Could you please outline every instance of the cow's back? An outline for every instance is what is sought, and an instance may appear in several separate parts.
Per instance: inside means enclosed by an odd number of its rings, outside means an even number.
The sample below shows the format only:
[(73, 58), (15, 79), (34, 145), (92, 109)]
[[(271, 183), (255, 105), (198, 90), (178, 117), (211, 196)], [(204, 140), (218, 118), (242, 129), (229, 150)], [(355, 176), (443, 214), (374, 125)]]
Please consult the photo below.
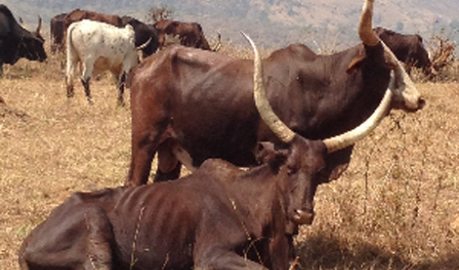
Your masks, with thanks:
[(135, 34), (131, 27), (125, 28), (118, 28), (108, 24), (87, 20), (83, 20), (75, 23), (69, 28), (69, 30), (72, 46), (76, 51), (81, 59), (86, 59), (92, 57), (103, 57), (111, 60), (113, 65), (122, 63), (127, 53), (135, 53), (135, 43), (134, 45)]
[[(132, 253), (130, 249), (120, 249), (120, 261), (130, 261), (133, 254), (138, 268), (147, 269), (191, 269), (193, 265), (194, 255), (197, 250), (222, 244), (232, 241), (244, 241), (245, 235), (244, 230), (240, 226), (241, 220), (235, 217), (230, 200), (235, 192), (221, 181), (216, 170), (211, 171), (204, 169), (188, 177), (175, 181), (155, 184), (127, 190), (120, 199), (109, 215), (113, 225), (116, 241), (124, 246), (131, 247), (131, 243), (135, 243), (137, 252)], [(230, 235), (236, 239), (226, 239)], [(236, 229), (236, 233), (231, 232)]]

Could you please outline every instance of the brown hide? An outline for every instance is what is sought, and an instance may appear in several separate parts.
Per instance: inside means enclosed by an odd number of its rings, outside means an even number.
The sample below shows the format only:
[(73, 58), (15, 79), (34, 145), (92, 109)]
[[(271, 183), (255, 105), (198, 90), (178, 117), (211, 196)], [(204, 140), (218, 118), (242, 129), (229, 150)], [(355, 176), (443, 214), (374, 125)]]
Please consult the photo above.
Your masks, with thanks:
[(51, 52), (54, 53), (57, 51), (62, 52), (64, 51), (64, 47), (62, 46), (63, 42), (64, 34), (64, 20), (67, 14), (68, 13), (63, 13), (58, 15), (57, 15), (51, 19), (50, 24), (50, 33), (51, 37), (50, 42)]
[(386, 29), (379, 27), (373, 29), (377, 35), (381, 38), (392, 51), (399, 60), (405, 64), (405, 68), (408, 73), (410, 73), (413, 67), (422, 68), (426, 73), (430, 73), (431, 63), (427, 50), (424, 46), (422, 37), (418, 35), (405, 35)]
[(22, 270), (57, 269), (81, 269), (87, 264), (97, 269), (132, 269), (136, 270), (169, 269), (270, 269), (287, 270), (293, 257), (293, 236), (297, 230), (295, 223), (296, 207), (304, 200), (308, 201), (309, 209), (302, 210), (312, 212), (312, 199), (318, 183), (315, 178), (322, 165), (326, 150), (322, 141), (310, 141), (297, 137), (285, 148), (279, 151), (269, 146), (261, 151), (267, 164), (245, 171), (221, 160), (208, 160), (193, 174), (180, 180), (137, 187), (110, 189), (89, 193), (76, 193), (53, 211), (49, 217), (26, 237), (19, 251), (19, 264)]
[(160, 46), (164, 46), (165, 39), (165, 35), (179, 36), (181, 45), (190, 47), (199, 48), (205, 50), (211, 50), (211, 49), (204, 35), (201, 25), (197, 23), (190, 23), (168, 20), (161, 20), (157, 22), (156, 21), (155, 26), (159, 33), (159, 42)]
[(66, 40), (65, 36), (68, 28), (72, 23), (86, 19), (96, 21), (102, 22), (113, 25), (117, 27), (122, 27), (123, 23), (121, 17), (115, 15), (99, 13), (91, 11), (83, 10), (79, 9), (75, 9), (66, 15), (64, 19), (64, 37), (62, 41), (62, 48), (65, 48), (65, 44)]

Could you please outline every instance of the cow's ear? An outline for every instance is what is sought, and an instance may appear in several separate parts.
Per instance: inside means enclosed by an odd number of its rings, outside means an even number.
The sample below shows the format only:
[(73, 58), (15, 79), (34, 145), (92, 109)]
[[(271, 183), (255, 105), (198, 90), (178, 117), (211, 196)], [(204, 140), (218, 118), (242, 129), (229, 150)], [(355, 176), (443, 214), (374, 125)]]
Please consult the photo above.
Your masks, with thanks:
[(284, 164), (287, 158), (288, 154), (288, 150), (286, 149), (277, 149), (275, 145), (271, 142), (259, 142), (255, 150), (255, 155), (256, 161), (260, 164), (269, 164), (271, 168), (272, 168), (276, 170), (283, 164)]
[(366, 55), (358, 55), (353, 58), (348, 67), (346, 70), (347, 73), (351, 73), (355, 70), (361, 68), (366, 58)]

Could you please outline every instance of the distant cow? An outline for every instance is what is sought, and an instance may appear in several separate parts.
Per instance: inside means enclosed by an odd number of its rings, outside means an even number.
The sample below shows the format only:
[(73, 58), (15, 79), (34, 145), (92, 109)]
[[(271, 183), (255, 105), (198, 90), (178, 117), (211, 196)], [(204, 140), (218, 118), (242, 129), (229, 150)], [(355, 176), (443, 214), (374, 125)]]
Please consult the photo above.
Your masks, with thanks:
[(178, 36), (180, 40), (180, 44), (184, 46), (197, 48), (205, 50), (210, 50), (214, 51), (218, 50), (219, 44), (215, 45), (212, 49), (204, 35), (201, 25), (197, 23), (191, 23), (169, 20), (159, 20), (154, 25), (159, 33), (159, 42), (160, 46), (164, 46), (166, 39), (166, 34), (174, 37)]
[(135, 45), (140, 46), (148, 41), (149, 41), (148, 45), (142, 50), (143, 56), (144, 58), (156, 52), (159, 46), (158, 37), (158, 31), (154, 26), (146, 24), (136, 19), (129, 16), (122, 16), (122, 25), (130, 24), (134, 28), (135, 34)]
[(3, 74), (3, 64), (5, 63), (13, 65), (21, 58), (25, 58), (32, 61), (45, 61), (47, 57), (43, 44), (44, 44), (44, 40), (40, 33), (41, 25), (41, 17), (39, 20), (36, 32), (30, 32), (19, 25), (9, 9), (4, 5), (0, 5), (0, 74)]
[(113, 25), (114, 26), (121, 27), (122, 25), (122, 20), (120, 16), (109, 14), (105, 14), (86, 10), (76, 9), (67, 14), (67, 15), (64, 20), (64, 23), (65, 31), (72, 23), (86, 19), (89, 20), (102, 22)]
[(123, 187), (88, 193), (76, 193), (51, 212), (50, 216), (27, 236), (19, 250), (19, 265), (22, 270), (55, 269), (131, 269), (135, 270), (174, 269), (264, 269), (287, 270), (293, 255), (293, 237), (301, 224), (311, 224), (314, 216), (313, 207), (314, 194), (319, 183), (317, 178), (324, 165), (327, 152), (335, 151), (368, 134), (386, 114), (389, 107), (391, 91), (387, 91), (384, 100), (370, 119), (367, 128), (354, 130), (349, 133), (325, 140), (308, 140), (290, 130), (279, 121), (270, 109), (264, 93), (259, 55), (256, 50), (255, 65), (255, 101), (262, 118), (282, 142), (276, 147), (271, 143), (259, 144), (257, 157), (264, 165), (244, 171), (222, 160), (209, 159), (193, 174), (178, 180), (137, 187)]
[(89, 103), (92, 103), (90, 92), (89, 83), (92, 76), (107, 70), (110, 70), (117, 84), (119, 93), (118, 100), (118, 104), (124, 106), (124, 100), (123, 96), (124, 90), (124, 85), (126, 78), (132, 69), (138, 65), (138, 58), (137, 49), (141, 49), (144, 47), (136, 48), (134, 40), (135, 34), (131, 25), (126, 25), (125, 28), (120, 28), (104, 23), (87, 20), (73, 23), (68, 29), (67, 34), (67, 76), (66, 80), (67, 86), (67, 97), (74, 97), (74, 90), (73, 81), (75, 69), (80, 62), (82, 66), (82, 72), (81, 79)]
[(69, 13), (65, 16), (64, 21), (64, 38), (61, 47), (65, 49), (65, 44), (66, 40), (65, 36), (69, 27), (72, 23), (80, 21), (85, 19), (94, 21), (103, 22), (118, 27), (123, 27), (122, 21), (121, 17), (116, 15), (100, 13), (86, 10), (76, 9)]
[[(126, 185), (140, 185), (148, 182), (153, 158), (158, 153), (158, 164), (154, 181), (168, 180), (178, 178), (182, 164), (197, 167), (209, 158), (221, 158), (239, 166), (254, 166), (255, 162), (253, 151), (259, 141), (276, 142), (276, 138), (266, 127), (257, 115), (252, 95), (251, 62), (221, 54), (182, 46), (171, 46), (155, 57), (147, 58), (134, 73), (131, 86), (132, 140), (131, 162)], [(365, 120), (378, 105), (389, 86), (395, 94), (390, 108), (414, 111), (422, 108), (425, 102), (394, 56), (372, 31), (372, 11), (373, 1), (367, 0), (358, 28), (362, 43), (332, 55), (318, 55), (302, 44), (294, 44), (274, 52), (263, 61), (268, 97), (276, 113), (291, 129), (305, 137), (319, 139), (330, 137), (356, 127)], [(327, 156), (327, 165), (323, 172), (323, 182), (337, 179), (349, 164), (353, 148), (352, 146)], [(395, 84), (390, 86), (391, 70), (395, 70)], [(174, 151), (177, 144), (186, 151)]]
[(410, 74), (413, 67), (422, 68), (426, 74), (433, 72), (435, 73), (436, 71), (432, 69), (432, 65), (428, 52), (424, 46), (422, 37), (418, 35), (406, 35), (400, 34), (390, 30), (379, 27), (374, 28), (375, 33), (380, 37), (383, 42), (390, 48), (398, 59), (405, 64), (405, 68), (408, 74)]
[(51, 42), (50, 49), (51, 47), (51, 52), (54, 53), (57, 51), (62, 52), (64, 51), (63, 43), (64, 35), (64, 20), (67, 14), (68, 13), (63, 13), (58, 15), (57, 15), (50, 20), (50, 30)]

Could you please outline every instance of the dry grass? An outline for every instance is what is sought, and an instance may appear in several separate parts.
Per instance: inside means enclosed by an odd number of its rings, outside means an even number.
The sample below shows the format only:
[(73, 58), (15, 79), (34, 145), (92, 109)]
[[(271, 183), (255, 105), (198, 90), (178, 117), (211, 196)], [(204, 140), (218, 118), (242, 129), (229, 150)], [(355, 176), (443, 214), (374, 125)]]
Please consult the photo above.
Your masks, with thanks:
[[(302, 269), (396, 269), (459, 269), (459, 185), (458, 181), (459, 147), (459, 84), (418, 84), (419, 89), (427, 99), (428, 106), (417, 114), (392, 113), (372, 135), (357, 145), (350, 168), (340, 180), (320, 187), (316, 197), (316, 219), (313, 225), (302, 227), (296, 243)], [(70, 100), (66, 99), (61, 57), (53, 57), (44, 64), (22, 61), (13, 67), (5, 67), (5, 77), (0, 80), (0, 95), (8, 106), (0, 105), (0, 240), (0, 269), (17, 269), (16, 254), (23, 237), (35, 226), (48, 216), (48, 212), (73, 192), (118, 186), (123, 183), (128, 170), (130, 155), (130, 110), (116, 107), (116, 89), (108, 78), (92, 82), (93, 106), (88, 106), (80, 83), (76, 82), (76, 97)], [(241, 57), (248, 54), (240, 52)]]

